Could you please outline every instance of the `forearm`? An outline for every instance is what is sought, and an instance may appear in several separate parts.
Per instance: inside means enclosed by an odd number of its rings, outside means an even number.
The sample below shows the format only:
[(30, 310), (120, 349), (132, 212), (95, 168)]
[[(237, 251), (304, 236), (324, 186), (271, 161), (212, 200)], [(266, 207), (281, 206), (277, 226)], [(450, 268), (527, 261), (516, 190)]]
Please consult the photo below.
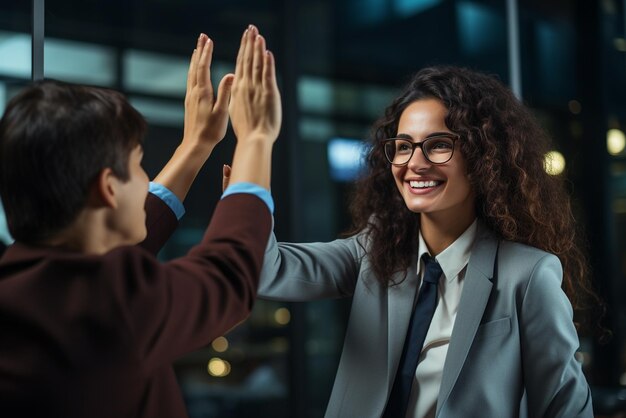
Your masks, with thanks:
[(256, 137), (238, 141), (233, 158), (232, 171), (230, 178), (230, 183), (246, 182), (256, 184), (266, 189), (270, 190), (271, 165), (272, 143), (260, 135)]
[(153, 181), (167, 187), (180, 201), (184, 200), (195, 178), (213, 150), (212, 146), (205, 144), (190, 144), (183, 140), (174, 153), (171, 158), (161, 171)]

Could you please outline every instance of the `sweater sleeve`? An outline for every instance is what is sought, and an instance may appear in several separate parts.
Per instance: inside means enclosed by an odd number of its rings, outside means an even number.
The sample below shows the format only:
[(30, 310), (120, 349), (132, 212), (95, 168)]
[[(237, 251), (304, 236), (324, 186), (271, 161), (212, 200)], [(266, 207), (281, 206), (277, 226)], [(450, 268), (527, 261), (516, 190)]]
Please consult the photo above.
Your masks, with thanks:
[(235, 194), (224, 198), (218, 203), (211, 221), (201, 242), (182, 257), (163, 264), (137, 248), (111, 252), (110, 257), (124, 257), (124, 260), (111, 260), (111, 264), (115, 263), (123, 280), (116, 282), (120, 285), (119, 294), (127, 299), (125, 315), (137, 348), (137, 353), (144, 367), (153, 368), (173, 360), (179, 356), (204, 346), (236, 325), (248, 316), (255, 300), (265, 247), (271, 230), (271, 216), (266, 204), (256, 196), (248, 194)]
[(150, 192), (147, 197), (145, 206), (146, 216), (146, 223), (147, 235), (143, 242), (138, 245), (154, 255), (156, 255), (174, 232), (178, 225), (178, 221), (176, 216), (169, 205), (165, 201)]
[(570, 417), (593, 418), (591, 394), (580, 364), (574, 356), (579, 346), (577, 334), (572, 320), (573, 314), (571, 304), (561, 288), (562, 272), (560, 261), (553, 255), (546, 255), (536, 265), (529, 281), (521, 310), (521, 333), (523, 361), (529, 412), (530, 416)]

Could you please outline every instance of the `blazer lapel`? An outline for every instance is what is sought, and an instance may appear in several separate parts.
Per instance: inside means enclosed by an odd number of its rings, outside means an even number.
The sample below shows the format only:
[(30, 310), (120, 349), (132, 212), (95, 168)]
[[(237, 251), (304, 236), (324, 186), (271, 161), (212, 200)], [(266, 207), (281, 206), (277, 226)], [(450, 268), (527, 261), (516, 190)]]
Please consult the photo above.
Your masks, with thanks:
[(437, 403), (437, 415), (446, 401), (457, 379), (468, 354), (478, 327), (480, 323), (491, 292), (493, 274), (498, 242), (494, 235), (485, 227), (480, 222), (476, 240), (473, 245), (464, 280), (465, 281), (444, 366), (440, 390)]
[[(418, 282), (416, 269), (417, 267), (417, 258), (413, 257), (411, 265), (406, 272), (406, 278), (400, 284), (388, 288), (387, 295), (388, 301), (388, 332), (387, 385), (387, 396), (391, 391), (395, 374), (401, 355), (410, 320), (417, 291)], [(399, 273), (393, 277), (397, 281), (403, 276)]]

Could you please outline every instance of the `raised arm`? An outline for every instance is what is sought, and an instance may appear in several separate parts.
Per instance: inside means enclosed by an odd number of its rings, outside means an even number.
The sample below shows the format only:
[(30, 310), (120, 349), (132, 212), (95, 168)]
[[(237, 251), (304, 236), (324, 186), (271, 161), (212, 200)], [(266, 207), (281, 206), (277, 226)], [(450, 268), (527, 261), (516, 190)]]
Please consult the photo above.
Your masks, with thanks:
[(123, 287), (137, 292), (133, 297), (133, 313), (126, 316), (139, 322), (130, 325), (139, 345), (139, 354), (147, 360), (147, 367), (157, 367), (165, 359), (170, 360), (184, 353), (205, 345), (237, 324), (248, 316), (256, 296), (264, 251), (271, 229), (271, 196), (267, 201), (270, 176), (271, 148), (277, 137), (280, 123), (280, 99), (276, 84), (273, 58), (265, 49), (265, 43), (255, 27), (250, 27), (243, 36), (238, 58), (231, 102), (232, 122), (237, 138), (233, 167), (233, 184), (251, 183), (255, 193), (235, 192), (220, 199), (201, 243), (190, 250), (188, 255), (154, 268), (142, 258), (134, 264), (138, 270), (148, 267), (151, 276), (130, 272), (140, 283), (147, 276), (147, 283)]
[(188, 72), (185, 102), (185, 115), (183, 139), (169, 161), (153, 181), (164, 186), (176, 196), (173, 200), (169, 194), (158, 188), (152, 190), (158, 197), (149, 195), (146, 204), (146, 217), (147, 235), (141, 246), (155, 254), (159, 251), (178, 225), (177, 218), (182, 215), (180, 203), (184, 200), (195, 178), (214, 148), (225, 136), (228, 119), (228, 103), (234, 75), (228, 73), (220, 82), (216, 101), (210, 78), (210, 70), (213, 48), (213, 43), (204, 33), (198, 37), (197, 46), (192, 55)]
[(230, 74), (225, 75), (219, 84), (217, 97), (215, 100), (210, 75), (210, 68), (213, 50), (213, 42), (205, 34), (201, 34), (197, 42), (197, 46), (192, 55), (188, 73), (185, 103), (184, 134), (183, 139), (169, 161), (153, 181), (164, 186), (174, 193), (180, 201), (184, 200), (196, 176), (210, 155), (214, 148), (225, 136), (228, 120), (228, 105), (231, 87), (233, 83), (234, 75)]

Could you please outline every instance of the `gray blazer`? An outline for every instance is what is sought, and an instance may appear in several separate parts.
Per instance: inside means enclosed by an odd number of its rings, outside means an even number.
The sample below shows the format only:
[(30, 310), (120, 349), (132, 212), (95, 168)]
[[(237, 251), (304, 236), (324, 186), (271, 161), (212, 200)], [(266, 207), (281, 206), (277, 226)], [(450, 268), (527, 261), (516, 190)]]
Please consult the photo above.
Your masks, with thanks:
[[(561, 288), (562, 268), (557, 256), (521, 244), (497, 240), (493, 233), (479, 223), (466, 273), (464, 286), (444, 366), (436, 413), (439, 418), (491, 417), (496, 418), (521, 417), (593, 417), (591, 395), (580, 365), (574, 356), (579, 344), (572, 318), (572, 307)], [(272, 300), (301, 301), (352, 296), (353, 300), (341, 358), (325, 417), (360, 418), (382, 416), (394, 380), (410, 318), (417, 285), (416, 257), (411, 264), (405, 281), (388, 289), (379, 285), (370, 268), (370, 263), (363, 247), (368, 247), (365, 235), (360, 235), (327, 243), (292, 244), (276, 242), (274, 235), (270, 238), (263, 267), (259, 296)]]

